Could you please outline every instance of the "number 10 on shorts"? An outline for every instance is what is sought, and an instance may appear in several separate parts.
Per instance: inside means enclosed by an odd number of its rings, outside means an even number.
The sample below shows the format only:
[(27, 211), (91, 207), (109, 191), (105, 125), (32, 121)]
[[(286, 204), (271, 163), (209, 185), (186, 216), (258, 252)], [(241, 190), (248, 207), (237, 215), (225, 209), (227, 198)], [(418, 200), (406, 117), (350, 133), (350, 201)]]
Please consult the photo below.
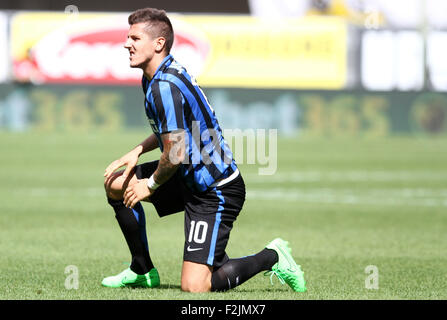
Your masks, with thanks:
[(208, 224), (204, 221), (200, 221), (196, 222), (197, 221), (192, 220), (190, 226), (188, 241), (189, 243), (193, 241), (198, 244), (201, 244), (205, 242), (208, 228)]

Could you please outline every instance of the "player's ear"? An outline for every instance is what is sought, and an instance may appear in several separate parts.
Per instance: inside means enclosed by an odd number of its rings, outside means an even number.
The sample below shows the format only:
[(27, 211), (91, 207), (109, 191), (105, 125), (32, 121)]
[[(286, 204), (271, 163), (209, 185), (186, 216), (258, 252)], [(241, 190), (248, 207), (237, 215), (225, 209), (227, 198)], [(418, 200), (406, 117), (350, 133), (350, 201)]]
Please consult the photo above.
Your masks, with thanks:
[(163, 37), (159, 37), (155, 39), (155, 49), (157, 52), (161, 52), (164, 48), (165, 47), (166, 39)]

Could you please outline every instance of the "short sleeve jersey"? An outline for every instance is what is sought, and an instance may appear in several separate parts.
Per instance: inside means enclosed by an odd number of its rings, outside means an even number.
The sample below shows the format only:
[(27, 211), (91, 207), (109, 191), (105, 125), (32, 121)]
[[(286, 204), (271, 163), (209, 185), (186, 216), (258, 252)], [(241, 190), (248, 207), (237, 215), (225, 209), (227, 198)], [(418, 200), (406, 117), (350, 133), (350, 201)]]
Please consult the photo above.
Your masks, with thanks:
[(228, 177), (236, 171), (237, 167), (230, 149), (224, 138), (214, 111), (210, 105), (204, 93), (195, 80), (172, 56), (168, 54), (157, 69), (152, 79), (142, 78), (142, 84), (145, 95), (145, 111), (152, 129), (157, 137), (160, 148), (163, 152), (162, 134), (183, 129), (185, 134), (186, 150), (186, 156), (180, 167), (180, 172), (187, 186), (194, 191), (203, 192), (207, 190), (220, 180)]

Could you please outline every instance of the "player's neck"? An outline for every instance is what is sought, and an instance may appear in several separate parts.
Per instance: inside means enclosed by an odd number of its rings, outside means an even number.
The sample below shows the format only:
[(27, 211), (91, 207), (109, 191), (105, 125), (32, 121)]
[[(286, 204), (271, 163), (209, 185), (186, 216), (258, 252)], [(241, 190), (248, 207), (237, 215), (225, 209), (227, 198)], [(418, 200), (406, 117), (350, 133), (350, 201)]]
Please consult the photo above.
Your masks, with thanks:
[(155, 74), (155, 73), (165, 57), (166, 57), (166, 54), (155, 54), (152, 59), (148, 62), (146, 66), (142, 68), (143, 70), (143, 72), (146, 78), (151, 79)]

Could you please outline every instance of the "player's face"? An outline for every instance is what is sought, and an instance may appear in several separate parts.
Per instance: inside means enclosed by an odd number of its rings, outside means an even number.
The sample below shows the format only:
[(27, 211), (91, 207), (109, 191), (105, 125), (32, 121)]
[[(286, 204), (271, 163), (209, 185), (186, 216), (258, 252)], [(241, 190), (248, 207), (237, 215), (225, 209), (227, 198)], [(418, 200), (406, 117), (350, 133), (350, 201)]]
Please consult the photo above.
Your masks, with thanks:
[(129, 58), (131, 67), (134, 68), (142, 67), (148, 64), (154, 55), (156, 46), (151, 36), (144, 29), (147, 25), (144, 23), (138, 23), (130, 26), (130, 28), (127, 36), (127, 40), (124, 46), (128, 50), (130, 55)]

